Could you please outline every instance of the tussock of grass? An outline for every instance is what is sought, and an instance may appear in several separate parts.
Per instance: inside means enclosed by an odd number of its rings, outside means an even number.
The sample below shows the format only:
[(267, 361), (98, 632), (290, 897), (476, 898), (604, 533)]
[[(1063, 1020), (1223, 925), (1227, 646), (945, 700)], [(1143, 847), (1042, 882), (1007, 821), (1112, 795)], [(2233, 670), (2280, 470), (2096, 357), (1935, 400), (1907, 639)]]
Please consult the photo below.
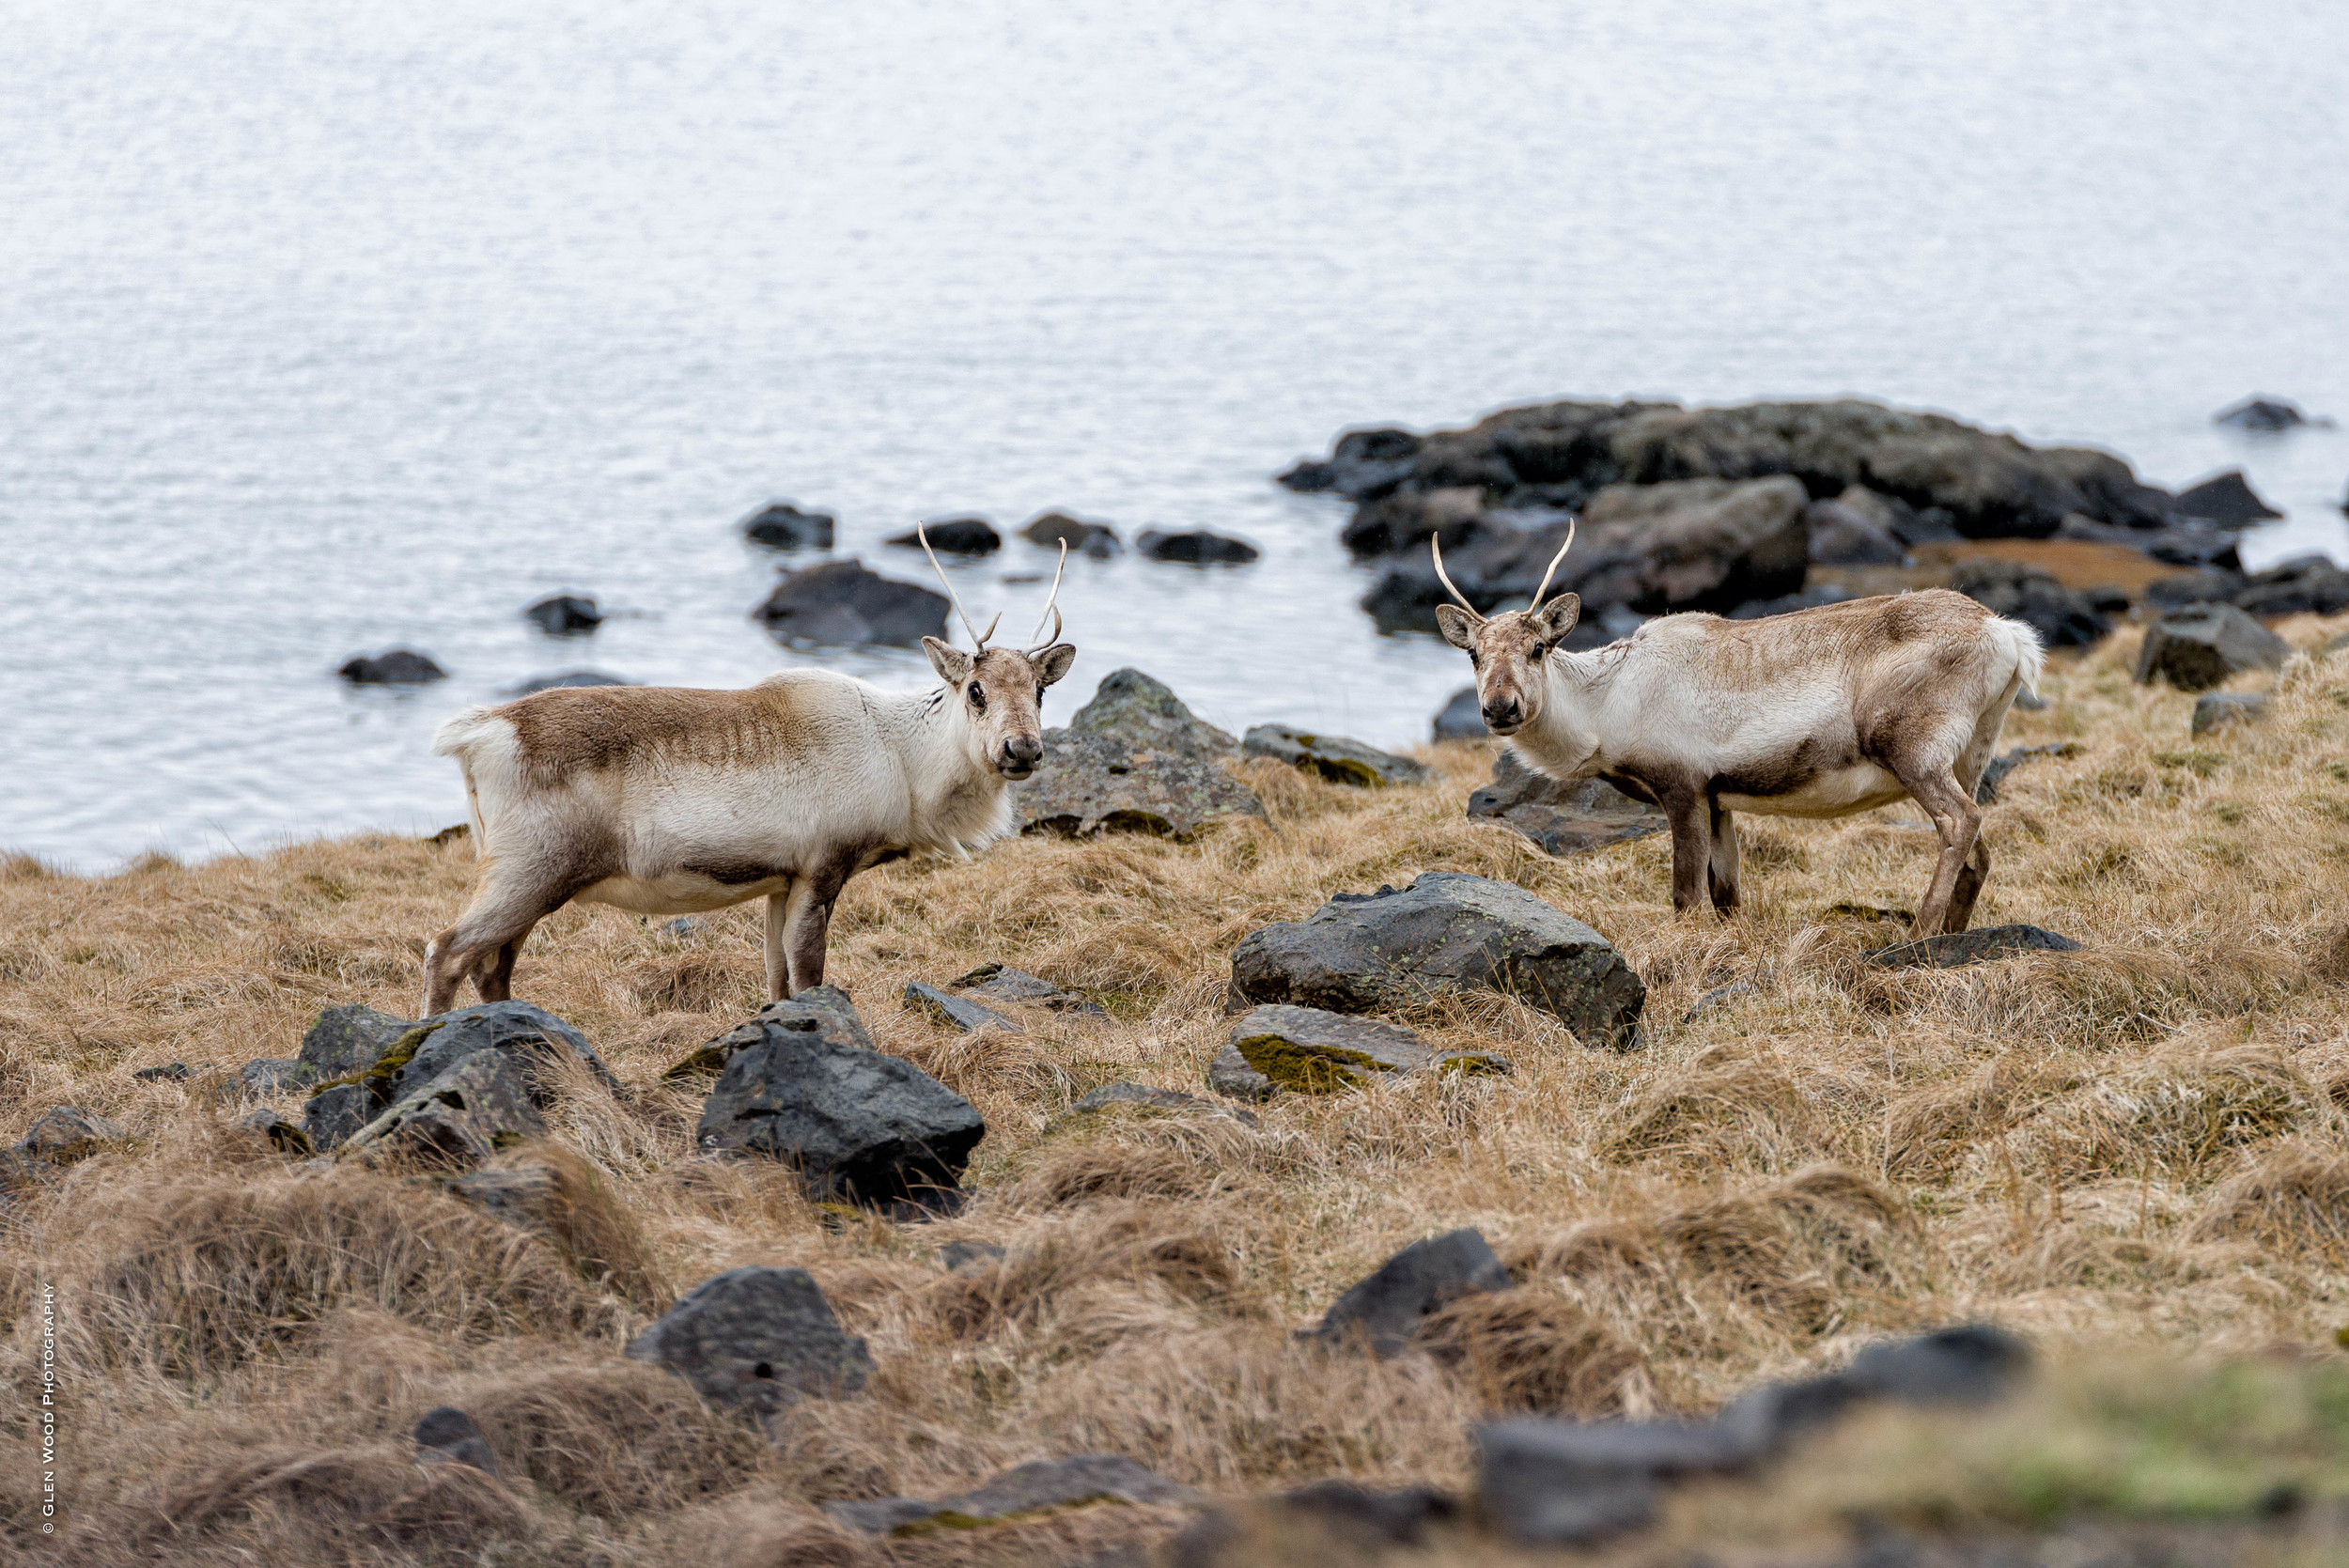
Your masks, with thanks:
[[(2127, 634), (2049, 675), (2050, 709), (2012, 719), (2009, 744), (2080, 743), (2011, 773), (1985, 818), (1995, 865), (1976, 920), (2042, 924), (2090, 945), (1965, 970), (1882, 970), (1862, 955), (1898, 933), (1835, 907), (1914, 908), (1933, 845), (1908, 805), (1833, 824), (1748, 820), (1747, 907), (1732, 922), (1673, 920), (1661, 837), (1561, 862), (1461, 810), (1491, 751), (1437, 748), (1437, 784), (1361, 793), (1252, 762), (1269, 816), (1219, 826), (1199, 841), (1022, 839), (964, 863), (898, 862), (853, 881), (835, 917), (831, 962), (879, 1042), (970, 1095), (988, 1120), (965, 1215), (919, 1228), (820, 1214), (775, 1165), (702, 1159), (692, 1144), (702, 1091), (661, 1073), (756, 1008), (762, 985), (756, 912), (731, 910), (681, 932), (609, 910), (566, 909), (542, 924), (519, 964), (518, 993), (578, 1023), (630, 1088), (624, 1102), (573, 1074), (550, 1108), (551, 1146), (504, 1157), (555, 1165), (550, 1213), (513, 1227), (402, 1172), (302, 1168), (232, 1123), (257, 1104), (232, 1076), (246, 1059), (289, 1055), (319, 1007), (351, 1001), (411, 1016), (423, 939), (460, 908), (475, 870), (469, 847), (373, 836), (191, 866), (157, 859), (102, 879), (0, 862), (0, 1136), (63, 1102), (114, 1117), (130, 1141), (13, 1190), (0, 1216), (0, 1296), (10, 1312), (8, 1441), (28, 1441), (39, 1287), (55, 1285), (78, 1470), (58, 1561), (428, 1562), (467, 1530), (500, 1562), (953, 1562), (1079, 1555), (1166, 1527), (1154, 1510), (1099, 1510), (1022, 1532), (957, 1531), (877, 1545), (823, 1519), (825, 1499), (955, 1491), (1022, 1460), (1109, 1449), (1197, 1486), (1242, 1492), (1342, 1473), (1373, 1483), (1464, 1481), (1469, 1422), (1496, 1411), (1697, 1413), (1766, 1378), (1834, 1362), (1863, 1339), (1963, 1317), (1992, 1316), (2055, 1347), (2126, 1337), (2176, 1360), (2294, 1343), (2326, 1356), (2349, 1315), (2348, 934), (2338, 896), (2349, 856), (2349, 657), (2300, 657), (2279, 675), (2268, 718), (2188, 745), (2189, 696), (2134, 686)], [(1439, 1048), (1491, 1050), (1513, 1064), (1506, 1078), (1425, 1077), (1259, 1107), (1260, 1126), (1208, 1112), (1068, 1114), (1086, 1090), (1124, 1079), (1197, 1093), (1223, 1036), (1230, 947), (1256, 925), (1438, 868), (1514, 879), (1613, 939), (1651, 987), (1643, 1049), (1590, 1050), (1548, 1016), (1497, 996), (1435, 999), (1403, 1018)], [(617, 1352), (680, 1289), (750, 1263), (808, 1266), (879, 1368), (864, 1396), (795, 1405), (769, 1443)], [(1392, 1361), (1328, 1353), (1292, 1335), (1402, 1244), (1464, 1224), (1481, 1228), (1521, 1283), (1514, 1295), (1458, 1303)], [(995, 959), (1098, 999), (1109, 1019), (1035, 1012), (1020, 1032), (956, 1033), (902, 1008), (898, 992)], [(408, 1427), (441, 1402), (471, 1409), (506, 1466), (498, 1483), (407, 1464)], [(935, 1250), (950, 1239), (999, 1244), (1005, 1256), (947, 1274)], [(131, 1070), (175, 1060), (194, 1077), (142, 1083)], [(2284, 629), (2306, 650), (2340, 629), (2306, 620)], [(20, 1487), (0, 1498), (0, 1523), (23, 1527)]]

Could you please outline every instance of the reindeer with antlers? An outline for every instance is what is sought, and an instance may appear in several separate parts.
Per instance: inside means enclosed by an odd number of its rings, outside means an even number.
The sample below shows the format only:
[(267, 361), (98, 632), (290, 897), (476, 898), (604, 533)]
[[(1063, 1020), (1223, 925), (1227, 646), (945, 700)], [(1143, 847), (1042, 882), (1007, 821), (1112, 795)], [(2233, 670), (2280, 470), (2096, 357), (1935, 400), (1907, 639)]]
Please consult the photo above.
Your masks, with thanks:
[(1484, 721), (1538, 771), (1565, 782), (1598, 777), (1665, 810), (1672, 833), (1673, 907), (1685, 914), (1709, 900), (1724, 913), (1738, 903), (1739, 853), (1734, 812), (1830, 818), (1913, 798), (1934, 822), (1942, 848), (1912, 928), (1912, 938), (1965, 930), (1989, 866), (1975, 790), (2016, 692), (2035, 687), (2043, 660), (2036, 631), (1946, 589), (1857, 599), (1746, 622), (1690, 613), (1648, 621), (1630, 637), (1587, 653), (1562, 648), (1580, 612), (1577, 594), (1548, 599), (1549, 583), (1575, 539), (1572, 523), (1528, 609), (1484, 616), (1452, 582), (1431, 537), (1436, 572), (1460, 605), (1438, 607), (1441, 634), (1471, 657)]
[(823, 983), (829, 918), (844, 885), (861, 869), (922, 849), (960, 856), (1012, 831), (1006, 782), (1028, 778), (1042, 756), (1040, 709), (1045, 689), (1066, 675), (1077, 650), (1059, 641), (1058, 570), (1034, 647), (988, 647), (1000, 616), (979, 632), (932, 551), (929, 557), (976, 651), (926, 636), (922, 643), (941, 687), (894, 693), (822, 669), (783, 671), (741, 691), (615, 687), (552, 689), (495, 707), (473, 707), (440, 726), (433, 753), (459, 759), (484, 877), (463, 915), (427, 947), (425, 1015), (444, 1013), (468, 977), (485, 1001), (506, 1000), (517, 952), (536, 924), (570, 901), (600, 902), (646, 915), (709, 911), (765, 896), (767, 993), (776, 1001)]

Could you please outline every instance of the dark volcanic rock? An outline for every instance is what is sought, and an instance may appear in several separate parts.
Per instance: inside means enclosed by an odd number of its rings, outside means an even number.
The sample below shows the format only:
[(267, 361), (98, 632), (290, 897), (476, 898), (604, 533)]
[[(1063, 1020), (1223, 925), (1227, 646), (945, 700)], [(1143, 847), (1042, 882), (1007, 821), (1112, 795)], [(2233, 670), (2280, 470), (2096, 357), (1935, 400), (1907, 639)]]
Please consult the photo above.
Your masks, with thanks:
[(2179, 510), (2190, 516), (2203, 518), (2226, 526), (2244, 527), (2263, 520), (2281, 518), (2284, 514), (2271, 507), (2251, 489), (2242, 470), (2231, 468), (2180, 491), (2176, 498)]
[(2068, 741), (2031, 747), (2018, 747), (1994, 758), (1986, 765), (1976, 784), (1976, 804), (1991, 804), (1997, 800), (1999, 787), (2008, 774), (2024, 762), (2040, 757), (2067, 757), (2078, 754), (2083, 749), (2079, 743)]
[(52, 1108), (35, 1119), (11, 1151), (22, 1160), (34, 1160), (58, 1165), (72, 1164), (107, 1145), (123, 1141), (127, 1135), (121, 1125), (97, 1112), (70, 1105)]
[(999, 963), (985, 963), (955, 981), (956, 989), (1000, 1001), (1032, 1003), (1058, 1012), (1067, 1012), (1105, 1018), (1108, 1013), (1092, 1000), (1066, 990), (1034, 974)]
[(1816, 565), (1899, 565), (1908, 561), (1908, 547), (1890, 525), (1878, 518), (1838, 500), (1811, 502), (1806, 508), (1810, 558)]
[(518, 1059), (503, 1051), (484, 1050), (468, 1055), (423, 1082), (342, 1142), (342, 1152), (353, 1155), (394, 1154), (432, 1163), (470, 1166), (488, 1160), (502, 1145), (543, 1135), (547, 1125), (533, 1103)]
[(2298, 557), (2250, 574), (2243, 587), (2231, 597), (2233, 605), (2256, 616), (2272, 618), (2295, 613), (2336, 614), (2349, 609), (2349, 575), (2322, 554)]
[(858, 558), (849, 557), (786, 573), (754, 613), (779, 641), (832, 644), (877, 644), (908, 647), (918, 645), (923, 636), (945, 636), (949, 602), (945, 596), (915, 584), (886, 579), (863, 567)]
[(1923, 967), (1951, 968), (1996, 960), (2033, 951), (2074, 952), (2082, 950), (2082, 943), (2037, 926), (2018, 924), (1971, 929), (1961, 933), (1947, 933), (1872, 950), (1867, 955), (1870, 963), (1886, 968)]
[(2066, 588), (2047, 570), (2020, 562), (1994, 557), (1982, 557), (1962, 561), (1953, 571), (1950, 586), (2001, 615), (2025, 622), (2038, 630), (2043, 644), (2051, 646), (2089, 646), (2102, 640), (2111, 630), (2110, 622), (2082, 594)]
[(559, 593), (543, 598), (524, 609), (523, 615), (548, 636), (568, 636), (593, 633), (606, 617), (593, 597)]
[(288, 1120), (274, 1110), (265, 1108), (254, 1110), (238, 1119), (236, 1126), (265, 1137), (279, 1153), (291, 1156), (307, 1157), (315, 1154), (315, 1147), (300, 1125)]
[(1210, 1071), (1210, 1085), (1233, 1097), (1264, 1098), (1277, 1089), (1308, 1094), (1331, 1094), (1427, 1069), (1482, 1075), (1508, 1072), (1505, 1061), (1483, 1052), (1437, 1053), (1417, 1032), (1398, 1025), (1305, 1006), (1268, 1004), (1256, 1006), (1239, 1018)]
[(1408, 1343), (1427, 1316), (1464, 1296), (1510, 1289), (1515, 1282), (1477, 1230), (1461, 1229), (1412, 1244), (1392, 1256), (1376, 1271), (1352, 1286), (1329, 1310), (1312, 1336), (1329, 1345), (1361, 1343), (1381, 1357), (1392, 1356)]
[(169, 1063), (155, 1065), (135, 1069), (132, 1075), (136, 1080), (148, 1082), (161, 1081), (182, 1081), (194, 1076), (192, 1069), (184, 1063), (174, 1062)]
[(1330, 461), (1302, 460), (1278, 478), (1288, 489), (1308, 492), (1335, 490), (1355, 499), (1371, 498), (1391, 489), (1409, 475), (1423, 438), (1393, 427), (1350, 430), (1338, 439)]
[(302, 1069), (298, 1082), (313, 1082), (356, 1075), (370, 1067), (406, 1033), (418, 1026), (415, 1021), (395, 1017), (364, 1005), (343, 1004), (322, 1010), (303, 1036), (297, 1058)]
[(1247, 1001), (1292, 1003), (1347, 1013), (1374, 1012), (1416, 1004), (1441, 991), (1481, 987), (1499, 989), (1554, 1014), (1589, 1045), (1632, 1046), (1645, 991), (1637, 974), (1603, 937), (1518, 887), (1465, 874), (1427, 872), (1404, 891), (1384, 888), (1370, 895), (1339, 895), (1305, 921), (1267, 925), (1245, 938), (1234, 952), (1234, 987)]
[(1050, 546), (1066, 543), (1069, 550), (1097, 559), (1107, 558), (1121, 551), (1123, 545), (1114, 530), (1107, 525), (1078, 519), (1060, 512), (1045, 512), (1019, 529), (1019, 536), (1031, 543)]
[(758, 1038), (736, 1043), (700, 1119), (696, 1141), (705, 1153), (735, 1149), (770, 1156), (793, 1164), (812, 1199), (848, 1199), (868, 1203), (931, 1203), (956, 1189), (972, 1150), (985, 1133), (984, 1121), (969, 1102), (901, 1058), (872, 1049), (861, 1025), (848, 1030), (854, 1010), (836, 987), (820, 986), (764, 1009), (742, 1032), (755, 1029)]
[(1314, 1517), (1380, 1544), (1408, 1546), (1422, 1544), (1428, 1525), (1459, 1517), (1460, 1500), (1442, 1490), (1427, 1486), (1411, 1486), (1390, 1491), (1373, 1491), (1333, 1477), (1281, 1494), (1276, 1500), (1285, 1510)]
[(466, 1465), (493, 1476), (500, 1472), (495, 1455), (474, 1421), (463, 1409), (443, 1405), (428, 1412), (417, 1423), (413, 1435), (418, 1450), (417, 1458), (424, 1463), (451, 1463)]
[(990, 1029), (1011, 1032), (1022, 1032), (1021, 1026), (1010, 1017), (968, 999), (957, 996), (926, 984), (915, 982), (906, 986), (901, 996), (908, 1008), (939, 1023), (969, 1032)]
[(2246, 430), (2274, 433), (2312, 423), (2296, 406), (2285, 400), (2255, 396), (2231, 406), (2212, 417), (2215, 424)]
[(1090, 1453), (1019, 1466), (996, 1475), (975, 1489), (934, 1501), (907, 1498), (826, 1503), (823, 1511), (839, 1522), (873, 1534), (903, 1533), (910, 1527), (968, 1529), (1011, 1519), (1031, 1519), (1094, 1503), (1164, 1504), (1191, 1500), (1195, 1494), (1120, 1454)]
[(1485, 489), (1474, 486), (1394, 494), (1359, 506), (1341, 533), (1341, 541), (1357, 558), (1407, 551), (1425, 555), (1428, 539), (1437, 539), (1449, 556), (1479, 539), (1510, 532), (1505, 520), (1488, 519)]
[(1311, 733), (1277, 723), (1252, 726), (1242, 738), (1243, 754), (1270, 757), (1320, 776), (1332, 783), (1363, 787), (1425, 784), (1435, 775), (1419, 762), (1384, 753), (1349, 737)]
[(1137, 669), (1127, 667), (1112, 672), (1101, 680), (1092, 699), (1072, 716), (1069, 727), (1081, 733), (1107, 737), (1140, 751), (1178, 753), (1205, 758), (1238, 755), (1241, 747), (1231, 735), (1197, 718), (1169, 688)]
[(2136, 671), (2136, 680), (2142, 685), (2163, 680), (2180, 691), (2201, 691), (2219, 685), (2235, 675), (2255, 668), (2279, 669), (2291, 652), (2289, 644), (2247, 612), (2229, 604), (2206, 604), (2188, 607), (2165, 615), (2146, 631)]
[(2263, 716), (2269, 705), (2266, 694), (2206, 692), (2197, 699), (2190, 723), (2190, 734), (2197, 737), (2239, 723), (2252, 722)]
[(1481, 740), (1489, 737), (1491, 732), (1483, 720), (1477, 688), (1471, 685), (1455, 692), (1434, 717), (1432, 738), (1435, 742)]
[(590, 669), (579, 669), (570, 671), (534, 676), (508, 690), (507, 694), (515, 697), (525, 696), (542, 691), (558, 689), (612, 686), (630, 686), (636, 683), (627, 678)]
[(926, 520), (920, 533), (910, 531), (885, 540), (889, 545), (919, 549), (925, 533), (931, 550), (943, 554), (980, 555), (992, 553), (1001, 549), (1002, 536), (988, 520), (976, 516), (929, 521)]
[(784, 550), (812, 549), (830, 550), (834, 542), (835, 520), (832, 515), (801, 509), (790, 502), (775, 501), (744, 518), (739, 525), (744, 535), (754, 542)]
[(1662, 831), (1667, 825), (1661, 810), (1628, 796), (1600, 779), (1564, 784), (1527, 766), (1512, 747), (1496, 757), (1492, 782), (1470, 794), (1467, 808), (1469, 817), (1502, 821), (1552, 855), (1562, 857)]
[(1189, 840), (1214, 817), (1237, 814), (1263, 815), (1262, 805), (1246, 786), (1215, 760), (1239, 752), (1230, 735), (1197, 719), (1166, 686), (1129, 667), (1105, 676), (1092, 700), (1073, 716), (1069, 728), (1044, 731), (1045, 756), (1032, 779), (1012, 787), (1013, 803), (1025, 830), (1081, 833), (1106, 829), (1146, 831)]
[(1196, 564), (1237, 564), (1256, 561), (1261, 553), (1255, 546), (1244, 540), (1202, 530), (1171, 532), (1146, 531), (1136, 539), (1136, 551), (1153, 560)]
[[(563, 1062), (580, 1062), (610, 1091), (618, 1083), (580, 1031), (528, 1002), (509, 1001), (474, 1005), (412, 1024), (361, 1007), (328, 1008), (307, 1032), (290, 1082), (294, 1087), (320, 1086), (304, 1108), (303, 1130), (321, 1153), (334, 1149), (399, 1107), (397, 1143), (446, 1144), (450, 1157), (478, 1157), (501, 1137), (531, 1132), (537, 1109), (552, 1103)], [(467, 1118), (454, 1124), (428, 1107), (437, 1080), (477, 1054), (508, 1061), (515, 1072), (511, 1082), (487, 1063), (463, 1079), (440, 1086), (462, 1101)], [(397, 1130), (389, 1126), (375, 1130), (372, 1143)]]
[(446, 678), (448, 673), (427, 655), (411, 649), (397, 648), (379, 656), (356, 656), (338, 668), (337, 675), (352, 684), (381, 685), (426, 684)]
[(2147, 604), (2156, 609), (2169, 610), (2207, 603), (2232, 603), (2235, 595), (2249, 587), (2249, 577), (2241, 571), (2224, 567), (2205, 567), (2155, 580), (2145, 587), (2141, 596)]
[(733, 1269), (704, 1281), (627, 1346), (628, 1358), (663, 1367), (687, 1381), (708, 1401), (766, 1419), (804, 1396), (835, 1397), (862, 1390), (874, 1368), (863, 1339), (846, 1334), (813, 1278), (804, 1269), (755, 1266)]

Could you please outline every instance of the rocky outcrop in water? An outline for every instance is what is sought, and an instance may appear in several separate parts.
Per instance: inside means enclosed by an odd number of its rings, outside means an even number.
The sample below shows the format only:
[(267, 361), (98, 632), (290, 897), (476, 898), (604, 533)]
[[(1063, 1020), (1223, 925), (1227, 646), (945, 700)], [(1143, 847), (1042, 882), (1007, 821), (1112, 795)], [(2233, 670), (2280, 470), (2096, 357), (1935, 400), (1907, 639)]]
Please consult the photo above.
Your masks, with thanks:
[(754, 542), (777, 549), (789, 550), (808, 549), (828, 550), (833, 546), (836, 520), (832, 515), (804, 509), (790, 502), (776, 501), (745, 517), (739, 525), (744, 535)]
[(606, 618), (594, 597), (558, 593), (537, 600), (524, 610), (523, 616), (547, 636), (573, 636), (593, 633)]
[(920, 549), (925, 534), (930, 549), (941, 554), (974, 556), (993, 553), (1002, 547), (1002, 536), (987, 519), (976, 517), (962, 517), (925, 522), (920, 532), (910, 531), (888, 538), (885, 542), (894, 546)]
[(2190, 516), (2205, 519), (2224, 526), (2245, 527), (2265, 520), (2280, 519), (2284, 514), (2268, 505), (2253, 491), (2241, 469), (2228, 469), (2178, 492), (2177, 506)]
[(945, 636), (949, 599), (921, 585), (887, 579), (866, 569), (853, 556), (786, 573), (753, 613), (778, 641), (838, 645), (871, 644), (911, 647), (919, 644), (924, 636)]
[(1019, 530), (1019, 536), (1033, 544), (1057, 546), (1066, 543), (1070, 551), (1097, 559), (1105, 559), (1121, 552), (1123, 545), (1113, 528), (1104, 524), (1075, 518), (1062, 512), (1052, 511), (1041, 514)]
[(412, 649), (397, 648), (381, 655), (354, 657), (338, 668), (337, 675), (353, 685), (422, 685), (447, 678), (448, 673), (428, 655)]
[(1135, 540), (1138, 552), (1152, 560), (1193, 564), (1240, 564), (1256, 561), (1261, 553), (1257, 547), (1245, 540), (1203, 530), (1171, 532), (1145, 531)]

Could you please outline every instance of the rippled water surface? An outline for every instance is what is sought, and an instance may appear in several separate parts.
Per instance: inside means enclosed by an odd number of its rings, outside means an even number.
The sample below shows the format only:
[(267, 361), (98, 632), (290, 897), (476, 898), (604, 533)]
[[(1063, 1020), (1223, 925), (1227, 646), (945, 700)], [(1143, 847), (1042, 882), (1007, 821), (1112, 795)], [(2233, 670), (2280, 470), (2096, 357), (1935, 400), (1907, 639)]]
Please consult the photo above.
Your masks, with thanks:
[[(1352, 422), (1454, 423), (1502, 403), (1559, 396), (1875, 396), (2123, 454), (2170, 486), (2238, 462), (2290, 517), (2246, 553), (2349, 552), (2341, 512), (2349, 434), (2229, 437), (2207, 415), (2256, 389), (2349, 419), (2349, 123), (2339, 88), (2349, 8), (2268, 3), (1564, 3), (1476, 6), (932, 4), (121, 4), (8, 5), (0, 126), (0, 845), (93, 868), (153, 846), (186, 854), (363, 827), (434, 828), (461, 815), (456, 770), (425, 749), (439, 718), (536, 673), (588, 664), (650, 682), (738, 685), (793, 659), (745, 617), (775, 569), (732, 523), (776, 495), (837, 511), (846, 551), (908, 577), (923, 563), (879, 541), (920, 515), (1073, 508), (1122, 526), (1214, 526), (1258, 541), (1262, 563), (1223, 570), (1078, 560), (1063, 599), (1081, 660), (1047, 712), (1062, 719), (1111, 668), (1141, 663), (1227, 728), (1280, 718), (1398, 745), (1415, 741), (1466, 664), (1431, 638), (1374, 635), (1329, 501), (1284, 495), (1268, 476)], [(456, 678), (407, 695), (346, 691), (330, 672), (350, 653), (400, 643), (429, 650)], [(957, 574), (966, 596), (1025, 629), (1049, 557), (1021, 544)], [(538, 637), (517, 612), (558, 586), (592, 592), (628, 614), (576, 644)], [(918, 654), (821, 656), (895, 685), (927, 680)]]

